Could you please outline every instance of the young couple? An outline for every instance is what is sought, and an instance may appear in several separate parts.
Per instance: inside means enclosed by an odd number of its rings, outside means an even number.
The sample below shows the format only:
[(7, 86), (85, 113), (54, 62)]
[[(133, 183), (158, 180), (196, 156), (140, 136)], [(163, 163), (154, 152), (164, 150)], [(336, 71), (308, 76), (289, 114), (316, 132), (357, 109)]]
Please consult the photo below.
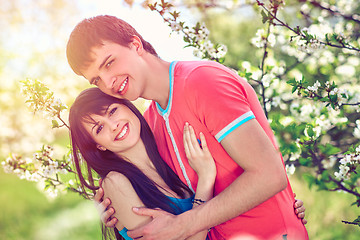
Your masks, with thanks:
[[(277, 144), (253, 88), (233, 71), (218, 63), (206, 61), (176, 62), (166, 62), (158, 57), (153, 47), (147, 42), (126, 22), (111, 16), (98, 16), (81, 21), (71, 33), (67, 48), (67, 55), (70, 66), (78, 74), (83, 76), (92, 84), (96, 85), (103, 93), (96, 89), (84, 90), (76, 100), (70, 111), (70, 127), (75, 161), (82, 182), (86, 187), (95, 188), (95, 186), (87, 184), (81, 173), (80, 158), (84, 159), (88, 167), (96, 171), (103, 179), (103, 185), (97, 192), (95, 199), (102, 213), (102, 220), (108, 226), (116, 226), (125, 239), (309, 239), (302, 221), (304, 208), (301, 206), (294, 211), (294, 197)], [(128, 101), (121, 99), (134, 100), (140, 97), (153, 101), (144, 114), (146, 121)], [(303, 205), (300, 200), (295, 205)]]

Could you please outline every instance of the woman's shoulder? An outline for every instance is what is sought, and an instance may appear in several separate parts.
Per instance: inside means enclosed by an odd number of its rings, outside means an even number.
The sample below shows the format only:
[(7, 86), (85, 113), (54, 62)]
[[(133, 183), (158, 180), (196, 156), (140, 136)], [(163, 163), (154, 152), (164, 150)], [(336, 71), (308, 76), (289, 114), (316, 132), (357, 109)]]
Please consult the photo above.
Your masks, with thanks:
[(149, 217), (136, 215), (132, 210), (133, 207), (144, 207), (144, 205), (134, 189), (129, 179), (123, 174), (113, 171), (108, 173), (106, 177), (103, 180), (102, 186), (104, 190), (104, 198), (111, 198), (111, 205), (109, 205), (115, 209), (115, 216), (119, 221), (116, 226), (120, 231), (124, 226), (128, 229), (133, 229), (146, 223), (152, 219)]
[(102, 185), (102, 186), (104, 189), (105, 192), (106, 190), (107, 189), (118, 189), (122, 191), (127, 190), (133, 189), (133, 188), (129, 179), (123, 174), (115, 171), (110, 171), (103, 180)]

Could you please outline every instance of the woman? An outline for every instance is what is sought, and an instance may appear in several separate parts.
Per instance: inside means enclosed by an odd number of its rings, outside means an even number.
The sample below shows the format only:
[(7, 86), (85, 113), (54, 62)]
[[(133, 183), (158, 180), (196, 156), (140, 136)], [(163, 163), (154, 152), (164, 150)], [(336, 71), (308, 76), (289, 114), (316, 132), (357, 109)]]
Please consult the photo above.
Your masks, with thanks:
[[(99, 187), (94, 187), (92, 169), (103, 179), (103, 186), (106, 196), (112, 198), (112, 206), (116, 211), (115, 215), (118, 220), (116, 227), (119, 231), (120, 235), (115, 231), (117, 239), (132, 239), (127, 236), (127, 229), (133, 229), (150, 221), (150, 217), (140, 216), (133, 213), (132, 206), (145, 206), (149, 208), (159, 208), (174, 214), (179, 214), (208, 200), (212, 197), (216, 171), (215, 164), (207, 147), (204, 136), (200, 133), (201, 147), (198, 142), (193, 129), (186, 124), (184, 128), (184, 143), (186, 155), (191, 166), (198, 175), (198, 183), (195, 195), (178, 177), (164, 161), (159, 154), (151, 131), (147, 123), (139, 111), (129, 101), (115, 98), (103, 93), (97, 88), (91, 88), (84, 91), (77, 97), (70, 110), (69, 121), (74, 163), (82, 186), (94, 190)], [(206, 239), (207, 231), (202, 231), (189, 239)], [(82, 159), (87, 169), (87, 178), (83, 174)]]

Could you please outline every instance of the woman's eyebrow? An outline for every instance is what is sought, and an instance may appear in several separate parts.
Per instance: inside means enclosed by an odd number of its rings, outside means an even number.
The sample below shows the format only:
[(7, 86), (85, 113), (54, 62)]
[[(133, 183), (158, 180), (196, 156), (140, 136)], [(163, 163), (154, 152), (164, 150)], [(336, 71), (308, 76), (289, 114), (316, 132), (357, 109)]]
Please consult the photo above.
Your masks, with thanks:
[(104, 114), (108, 114), (107, 113), (111, 105), (108, 105), (106, 109)]
[(93, 125), (92, 130), (92, 132), (94, 128), (98, 125), (99, 125), (99, 121), (97, 122)]

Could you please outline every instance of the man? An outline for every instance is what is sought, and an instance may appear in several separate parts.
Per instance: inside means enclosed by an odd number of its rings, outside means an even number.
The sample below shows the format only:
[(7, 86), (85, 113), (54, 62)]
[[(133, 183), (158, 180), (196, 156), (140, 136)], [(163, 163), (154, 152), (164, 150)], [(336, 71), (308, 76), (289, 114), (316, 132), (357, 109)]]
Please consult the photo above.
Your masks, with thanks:
[[(191, 189), (196, 189), (197, 177), (186, 160), (182, 139), (182, 133), (185, 123), (189, 122), (197, 132), (204, 133), (217, 167), (217, 174), (213, 199), (192, 210), (176, 216), (160, 210), (140, 208), (133, 208), (136, 213), (154, 217), (152, 222), (138, 229), (127, 232), (134, 239), (184, 239), (202, 230), (212, 228), (208, 235), (213, 239), (308, 239), (307, 232), (301, 221), (295, 216), (293, 206), (294, 198), (275, 139), (255, 93), (251, 86), (231, 70), (217, 63), (205, 61), (189, 62), (167, 62), (159, 58), (151, 45), (147, 42), (127, 23), (115, 17), (107, 16), (99, 16), (82, 21), (76, 26), (70, 37), (67, 48), (68, 61), (73, 70), (106, 93), (115, 97), (135, 100), (140, 97), (154, 101), (144, 115), (154, 133), (160, 153), (168, 164)], [(103, 222), (114, 212), (110, 209), (104, 216)], [(106, 199), (100, 205), (107, 206), (111, 203)], [(99, 190), (96, 199), (102, 198), (103, 192)]]

